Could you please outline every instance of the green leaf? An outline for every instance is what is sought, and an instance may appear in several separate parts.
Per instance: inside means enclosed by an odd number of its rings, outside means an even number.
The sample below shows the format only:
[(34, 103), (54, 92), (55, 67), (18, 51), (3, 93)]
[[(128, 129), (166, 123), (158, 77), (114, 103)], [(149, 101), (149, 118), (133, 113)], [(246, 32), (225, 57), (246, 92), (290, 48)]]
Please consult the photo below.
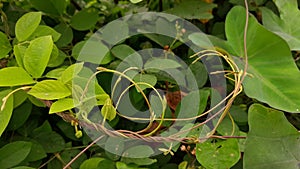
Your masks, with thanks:
[(123, 21), (117, 20), (112, 22), (111, 22), (106, 25), (102, 30), (102, 36), (104, 41), (110, 44), (115, 45), (115, 44), (119, 43), (127, 38), (129, 34), (129, 28), (127, 23)]
[(2, 99), (8, 95), (11, 91), (12, 90), (2, 90), (4, 91), (0, 91), (0, 108), (4, 110), (0, 110), (0, 137), (9, 123), (13, 110), (13, 97), (8, 97), (6, 101), (4, 108), (3, 105), (3, 101)]
[(36, 29), (28, 39), (28, 40), (32, 40), (36, 38), (44, 36), (51, 35), (54, 42), (55, 42), (60, 38), (61, 34), (57, 32), (57, 31), (50, 27), (45, 25), (39, 25)]
[(116, 117), (116, 113), (117, 113), (115, 108), (112, 104), (112, 102), (110, 98), (107, 98), (101, 110), (101, 113), (105, 120), (106, 119), (110, 121), (112, 120)]
[(10, 168), (13, 169), (35, 169), (35, 168), (24, 166), (17, 166), (19, 167)]
[(150, 85), (149, 87), (148, 85), (140, 84), (137, 85), (143, 90), (147, 88), (151, 88), (150, 86), (152, 86), (154, 87), (155, 83), (156, 85), (157, 80), (156, 76), (149, 74), (139, 74), (137, 75), (132, 79), (137, 83), (140, 82), (149, 84)]
[(71, 98), (63, 98), (65, 99), (61, 99), (53, 103), (50, 108), (49, 113), (49, 114), (61, 112), (68, 110), (69, 110), (75, 107), (74, 102), (75, 101)]
[(203, 87), (206, 83), (208, 79), (208, 74), (204, 65), (200, 62), (196, 62), (196, 63), (189, 65), (189, 69), (192, 71), (192, 75), (191, 73), (187, 73), (186, 75), (187, 77), (185, 78), (190, 79), (196, 79), (197, 84), (199, 89)]
[(202, 165), (206, 168), (209, 169), (225, 169), (230, 168), (236, 163), (237, 163), (240, 158), (240, 155), (238, 143), (237, 139), (230, 139), (224, 140), (216, 139), (218, 140), (210, 139), (202, 143), (198, 143), (196, 146), (196, 157), (198, 161)]
[(29, 142), (21, 141), (18, 141), (7, 144), (0, 149), (0, 164), (1, 168), (8, 168), (13, 167), (21, 163), (28, 155), (30, 153), (31, 147), (32, 144)]
[(25, 160), (26, 161), (32, 162), (43, 159), (43, 158), (47, 157), (47, 155), (44, 149), (41, 144), (40, 144), (36, 141), (32, 139), (30, 139), (30, 141), (32, 144), (30, 153), (28, 155)]
[(262, 14), (263, 23), (266, 28), (280, 36), (287, 41), (292, 51), (293, 50), (300, 50), (300, 34), (299, 30), (300, 24), (300, 12), (298, 8), (297, 0), (291, 0), (287, 2), (286, 1), (274, 0), (275, 3), (280, 13), (280, 18), (269, 9), (265, 8), (261, 8)]
[(136, 164), (140, 166), (146, 165), (150, 165), (156, 163), (157, 161), (157, 159), (145, 158), (130, 158), (122, 157), (121, 161), (127, 163), (125, 164), (129, 164), (131, 163)]
[(121, 60), (123, 60), (127, 57), (137, 52), (129, 46), (124, 44), (119, 44), (121, 45), (114, 46), (111, 50), (112, 54), (117, 58)]
[(130, 2), (136, 4), (134, 3), (138, 3), (144, 0), (130, 0)]
[(73, 32), (69, 25), (68, 25), (64, 23), (60, 23), (60, 24), (54, 27), (54, 28), (57, 32), (61, 34), (61, 35), (57, 42), (56, 40), (56, 45), (60, 47), (63, 47), (67, 45), (72, 42), (73, 38)]
[(135, 158), (141, 158), (150, 157), (154, 152), (150, 146), (144, 145), (139, 145), (131, 147), (124, 151), (122, 156), (124, 157)]
[(67, 57), (67, 55), (62, 51), (58, 49), (56, 45), (53, 45), (53, 50), (52, 50), (50, 58), (48, 62), (47, 67), (57, 67), (62, 64), (63, 64), (64, 61)]
[(145, 63), (144, 68), (145, 70), (150, 69), (164, 70), (167, 69), (174, 69), (182, 66), (177, 62), (175, 60), (159, 58), (154, 58), (150, 60), (149, 60)]
[(66, 68), (64, 67), (60, 67), (56, 69), (54, 69), (48, 72), (48, 73), (44, 76), (48, 78), (59, 79), (64, 71), (65, 71)]
[(12, 48), (9, 41), (7, 37), (4, 33), (0, 32), (0, 49), (1, 47), (0, 54), (0, 59), (1, 59), (7, 56), (7, 55), (12, 49)]
[(84, 62), (80, 63), (73, 64), (66, 69), (64, 71), (61, 76), (60, 80), (65, 84), (72, 80), (74, 77), (75, 76), (82, 70)]
[(96, 157), (92, 158), (91, 158), (87, 160), (86, 160), (80, 165), (80, 169), (97, 169), (99, 168), (98, 165), (101, 161), (105, 160), (104, 158)]
[(46, 153), (55, 153), (64, 150), (65, 146), (65, 144), (64, 139), (60, 135), (55, 132), (42, 132), (37, 135), (34, 136), (34, 139), (40, 143), (43, 147)]
[(62, 15), (64, 12), (69, 2), (68, 0), (49, 0), (45, 1), (35, 0), (29, 0), (30, 2), (33, 6), (36, 9), (44, 12), (47, 13), (58, 15)]
[[(248, 74), (243, 82), (246, 95), (268, 104), (273, 107), (279, 109), (289, 112), (300, 112), (300, 88), (300, 73), (293, 59), (288, 45), (278, 36), (262, 27), (253, 17), (249, 17), (249, 26), (247, 38), (248, 66)], [(244, 56), (243, 43), (243, 36), (245, 20), (245, 9), (242, 7), (236, 6), (228, 13), (226, 20), (226, 35), (229, 43), (233, 49), (232, 54), (235, 56)], [(235, 60), (242, 68), (244, 64), (240, 59), (236, 58)]]
[(32, 109), (32, 103), (28, 101), (26, 101), (18, 107), (13, 110), (13, 113), (11, 118), (7, 127), (8, 130), (15, 130), (21, 127), (26, 121), (31, 113)]
[(103, 60), (107, 62), (107, 59), (109, 59), (108, 62), (110, 62), (112, 58), (110, 57), (112, 56), (108, 55), (109, 51), (108, 47), (102, 43), (102, 42), (92, 38), (85, 42), (80, 42), (75, 45), (72, 51), (72, 56), (78, 61), (89, 62), (97, 64), (102, 64)]
[(19, 67), (8, 67), (6, 68), (0, 69), (0, 86), (15, 86), (26, 85), (35, 83), (35, 82), (25, 70)]
[(247, 169), (253, 168), (258, 169), (275, 169), (279, 168), (292, 169), (298, 169), (300, 162), (300, 134), (286, 118), (283, 112), (269, 108), (263, 106), (259, 104), (253, 104), (249, 109), (249, 127), (250, 127), (245, 147), (244, 164), (244, 168)]
[(51, 55), (53, 46), (53, 42), (51, 36), (44, 36), (35, 39), (31, 41), (29, 46), (26, 51), (24, 57), (24, 61), (23, 59), (25, 69), (35, 78), (37, 78), (41, 77), (47, 65)]
[(14, 52), (15, 58), (17, 62), (18, 66), (24, 68), (24, 66), (23, 62), (25, 53), (27, 49), (28, 48), (22, 45), (15, 45), (14, 48)]
[(121, 162), (117, 161), (116, 164), (117, 169), (146, 169), (144, 168), (139, 168), (137, 165), (133, 164), (128, 164)]
[(36, 29), (40, 23), (41, 21), (42, 13), (40, 12), (30, 12), (25, 14), (16, 22), (15, 31), (16, 37), (20, 42), (25, 40), (31, 36), (31, 35)]
[(35, 85), (32, 88), (28, 93), (29, 94), (37, 98), (41, 99), (50, 100), (59, 99), (67, 97), (71, 95), (71, 91), (61, 82), (57, 80), (44, 80), (40, 82), (39, 82)]
[(212, 11), (212, 9), (216, 7), (217, 5), (212, 3), (208, 3), (202, 0), (184, 0), (173, 8), (169, 10), (165, 11), (166, 12), (183, 18), (188, 19), (209, 19), (213, 18)]
[(96, 24), (98, 20), (98, 13), (95, 9), (91, 8), (87, 8), (78, 12), (71, 18), (71, 22), (70, 24), (74, 29), (79, 30), (81, 31), (90, 29), (94, 27), (95, 27)]
[(14, 98), (14, 108), (18, 107), (20, 105), (26, 100), (28, 96), (26, 91), (22, 90), (17, 90), (19, 91), (14, 92), (13, 96)]

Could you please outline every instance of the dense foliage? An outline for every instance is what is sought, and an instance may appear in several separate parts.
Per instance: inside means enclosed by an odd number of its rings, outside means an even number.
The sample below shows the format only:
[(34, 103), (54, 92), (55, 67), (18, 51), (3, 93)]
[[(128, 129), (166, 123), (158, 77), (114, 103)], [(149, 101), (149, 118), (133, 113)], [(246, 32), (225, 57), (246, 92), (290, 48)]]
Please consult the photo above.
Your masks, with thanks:
[(0, 0), (0, 7), (0, 108), (0, 168), (26, 169), (37, 168), (123, 169), (162, 168), (194, 169), (198, 168), (219, 169), (233, 168), (258, 169), (298, 169), (300, 165), (300, 75), (299, 71), (300, 27), (300, 13), (297, 0), (249, 0), (247, 5), (241, 0), (99, 0)]

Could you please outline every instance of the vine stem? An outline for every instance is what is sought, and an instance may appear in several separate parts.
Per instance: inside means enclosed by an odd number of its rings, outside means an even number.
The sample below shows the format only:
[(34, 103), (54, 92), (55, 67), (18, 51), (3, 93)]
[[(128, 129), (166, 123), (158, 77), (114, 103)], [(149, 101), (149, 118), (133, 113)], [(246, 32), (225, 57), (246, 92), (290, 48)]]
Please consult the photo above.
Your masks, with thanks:
[(243, 39), (244, 43), (243, 45), (244, 49), (244, 55), (245, 61), (244, 70), (243, 74), (241, 78), (241, 81), (242, 83), (247, 74), (248, 65), (248, 61), (247, 46), (247, 33), (249, 21), (249, 15), (248, 11), (249, 9), (248, 5), (247, 0), (244, 0), (246, 10), (246, 14), (244, 32), (243, 38), (245, 39)]
[(69, 168), (71, 164), (75, 161), (86, 151), (96, 143), (101, 140), (104, 136), (103, 134), (102, 136), (101, 136), (96, 139), (86, 147), (79, 153), (65, 166), (64, 167), (63, 169), (65, 169)]

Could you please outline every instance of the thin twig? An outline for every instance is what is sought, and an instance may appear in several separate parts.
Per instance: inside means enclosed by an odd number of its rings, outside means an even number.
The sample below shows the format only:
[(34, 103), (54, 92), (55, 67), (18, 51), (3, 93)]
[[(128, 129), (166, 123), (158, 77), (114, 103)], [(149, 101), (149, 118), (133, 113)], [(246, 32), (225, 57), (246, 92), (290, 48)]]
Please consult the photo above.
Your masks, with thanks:
[(66, 169), (75, 161), (86, 151), (92, 146), (104, 137), (104, 135), (101, 136), (96, 139), (85, 148), (79, 153), (65, 166), (64, 167), (63, 169)]

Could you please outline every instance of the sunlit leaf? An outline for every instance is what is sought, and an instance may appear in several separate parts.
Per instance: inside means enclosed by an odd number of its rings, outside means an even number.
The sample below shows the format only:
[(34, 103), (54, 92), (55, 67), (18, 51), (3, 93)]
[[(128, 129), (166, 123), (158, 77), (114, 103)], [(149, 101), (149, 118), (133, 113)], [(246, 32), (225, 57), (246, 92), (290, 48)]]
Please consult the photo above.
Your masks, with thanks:
[(53, 46), (52, 36), (44, 36), (35, 39), (31, 41), (29, 46), (26, 51), (24, 57), (24, 61), (23, 59), (25, 69), (34, 77), (37, 78), (41, 77), (47, 65), (50, 58)]
[(5, 103), (5, 106), (3, 107), (3, 103), (4, 103), (2, 99), (6, 96), (12, 91), (10, 90), (4, 90), (0, 92), (0, 108), (2, 108), (4, 109), (0, 110), (0, 137), (9, 123), (10, 119), (12, 115), (13, 109), (13, 98), (12, 96), (8, 97)]
[(8, 67), (6, 68), (0, 69), (0, 86), (17, 86), (31, 84), (35, 83), (35, 82), (25, 70), (19, 67)]
[(108, 98), (105, 102), (101, 110), (101, 113), (104, 118), (110, 121), (114, 119), (116, 117), (116, 113), (117, 113), (114, 106), (113, 107), (112, 102), (110, 98)]
[(61, 112), (68, 110), (69, 110), (75, 107), (74, 102), (75, 101), (71, 98), (63, 98), (65, 99), (61, 99), (53, 103), (50, 108), (49, 113), (50, 114), (54, 113)]
[(66, 87), (63, 83), (57, 80), (44, 80), (40, 82), (39, 82), (35, 85), (32, 88), (32, 89), (27, 93), (37, 98), (42, 99), (50, 100), (59, 99), (72, 95), (70, 89)]
[(25, 14), (17, 21), (15, 29), (16, 38), (20, 41), (23, 41), (30, 37), (31, 34), (35, 31), (39, 24), (40, 24), (41, 20), (42, 13), (40, 12), (30, 12), (26, 14)]
[(0, 59), (1, 59), (7, 56), (7, 55), (12, 49), (12, 48), (9, 41), (7, 37), (4, 33), (0, 32), (0, 48), (1, 46), (0, 55)]

